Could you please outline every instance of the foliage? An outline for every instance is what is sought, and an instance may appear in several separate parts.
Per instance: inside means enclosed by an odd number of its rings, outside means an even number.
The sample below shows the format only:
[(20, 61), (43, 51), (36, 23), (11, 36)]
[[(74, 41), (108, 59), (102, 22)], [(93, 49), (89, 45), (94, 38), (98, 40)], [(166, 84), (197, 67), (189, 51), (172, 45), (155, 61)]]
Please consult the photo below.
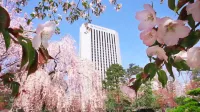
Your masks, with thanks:
[(7, 87), (3, 86), (3, 84), (0, 84), (0, 110), (7, 109), (11, 109), (13, 103), (13, 99), (15, 98), (12, 97), (11, 90)]
[(174, 109), (170, 110), (170, 112), (200, 112), (200, 103), (197, 101), (192, 101), (188, 102), (184, 105), (179, 106)]
[(192, 71), (192, 79), (195, 81), (200, 81), (200, 70), (195, 69), (195, 70)]
[(181, 97), (177, 97), (176, 96), (175, 101), (178, 105), (184, 105), (185, 103), (184, 104), (184, 99), (187, 97), (183, 96), (179, 96)]
[[(127, 74), (126, 71), (123, 69), (121, 65), (117, 64), (112, 64), (108, 69), (106, 73), (106, 78), (103, 82), (103, 85), (107, 92), (107, 98), (105, 102), (107, 112), (108, 111), (123, 111), (131, 109), (131, 102), (132, 100), (126, 96), (125, 95), (121, 89), (120, 85), (122, 77), (124, 80), (125, 81), (127, 77), (126, 78)], [(131, 76), (130, 73), (129, 75)], [(132, 65), (131, 67), (133, 67)]]
[(143, 71), (143, 68), (139, 67), (139, 66), (132, 63), (128, 65), (130, 66), (126, 69), (126, 73), (122, 79), (121, 77), (122, 82), (128, 84), (132, 82), (133, 78), (133, 76), (134, 76), (139, 73)]
[(150, 81), (148, 81), (143, 85), (142, 85), (138, 92), (138, 95), (133, 104), (133, 107), (140, 109), (141, 108), (155, 108), (153, 109), (157, 108), (158, 104), (155, 103), (157, 103), (156, 101), (156, 97), (153, 93), (152, 89), (152, 85)]
[[(175, 78), (172, 68), (175, 68), (178, 72), (184, 71), (188, 71), (192, 69), (198, 69), (200, 63), (198, 58), (196, 58), (200, 56), (195, 53), (199, 51), (199, 47), (194, 47), (199, 40), (200, 35), (199, 31), (199, 27), (200, 18), (198, 18), (199, 14), (197, 14), (200, 9), (196, 7), (200, 2), (197, 0), (196, 1), (192, 0), (177, 1), (175, 0), (168, 0), (168, 8), (178, 14), (177, 21), (167, 17), (160, 18), (156, 17), (156, 12), (150, 4), (144, 4), (144, 10), (136, 12), (136, 19), (140, 21), (138, 28), (141, 32), (140, 37), (144, 44), (148, 46), (147, 51), (147, 55), (149, 56), (150, 62), (144, 67), (144, 71), (138, 74), (137, 73), (138, 77), (132, 87), (137, 93), (139, 87), (149, 79), (153, 79), (154, 76), (158, 75), (158, 78), (164, 88), (167, 83), (166, 71), (162, 70), (164, 66), (166, 67), (168, 72), (173, 79)], [(183, 33), (177, 32), (181, 30)], [(187, 20), (187, 23), (184, 23), (185, 20)]]
[(125, 71), (121, 65), (117, 64), (113, 64), (107, 69), (106, 73), (106, 77), (104, 81), (103, 82), (103, 87), (108, 90), (114, 90), (119, 88), (120, 78), (124, 76), (125, 75)]
[[(76, 1), (72, 1), (54, 0), (43, 0), (37, 3), (39, 4), (35, 7), (34, 8), (34, 12), (30, 14), (31, 18), (27, 20), (29, 24), (33, 19), (38, 18), (43, 19), (47, 17), (58, 22), (62, 20), (62, 17), (63, 15), (69, 23), (72, 23), (77, 20), (81, 18), (88, 21), (89, 22), (91, 22), (91, 15), (93, 14), (96, 16), (100, 16), (104, 11), (106, 7), (101, 1), (102, 0), (86, 0), (82, 1), (80, 0)], [(26, 6), (28, 4), (28, 0), (20, 0), (16, 1), (17, 8), (16, 9), (19, 13), (22, 9), (22, 6)], [(118, 10), (121, 8), (121, 4), (118, 4), (116, 0), (109, 0), (112, 5), (116, 6), (115, 9)], [(63, 11), (62, 16), (57, 12), (59, 10)]]
[(188, 95), (192, 95), (195, 96), (200, 95), (200, 88), (197, 88), (193, 90), (187, 92)]
[(118, 90), (114, 90), (107, 93), (107, 98), (105, 102), (106, 110), (109, 111), (124, 111), (133, 109), (131, 107), (131, 102), (128, 98), (123, 95), (123, 93)]
[[(200, 102), (198, 100), (191, 98), (186, 98), (182, 101), (184, 102), (179, 106), (174, 109), (172, 109), (168, 112), (200, 112)], [(197, 89), (193, 89), (195, 90), (188, 91), (188, 94), (192, 96), (195, 95), (195, 96), (200, 94), (199, 92), (199, 88)]]

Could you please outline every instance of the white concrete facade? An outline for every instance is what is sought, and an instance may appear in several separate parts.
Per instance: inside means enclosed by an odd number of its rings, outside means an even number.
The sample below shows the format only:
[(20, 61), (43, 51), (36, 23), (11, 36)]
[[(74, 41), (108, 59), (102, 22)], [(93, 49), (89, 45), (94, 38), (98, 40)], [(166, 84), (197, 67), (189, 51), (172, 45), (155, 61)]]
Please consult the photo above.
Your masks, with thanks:
[(99, 70), (101, 77), (102, 80), (105, 79), (106, 71), (110, 65), (118, 63), (119, 64), (121, 64), (120, 48), (119, 41), (118, 33), (116, 31), (102, 27), (96, 25), (90, 24), (88, 24), (89, 29), (88, 31), (83, 23), (82, 26), (80, 28), (80, 48), (79, 50), (80, 56), (82, 59), (86, 59), (92, 61), (96, 70)]

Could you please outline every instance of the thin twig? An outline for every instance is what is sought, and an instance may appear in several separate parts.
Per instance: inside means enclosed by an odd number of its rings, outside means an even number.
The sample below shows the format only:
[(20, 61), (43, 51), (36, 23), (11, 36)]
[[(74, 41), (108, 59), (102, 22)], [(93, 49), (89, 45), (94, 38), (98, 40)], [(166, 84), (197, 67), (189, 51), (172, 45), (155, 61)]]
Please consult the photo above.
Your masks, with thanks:
[(195, 26), (195, 27), (191, 29), (191, 31), (195, 30), (200, 24), (200, 22), (198, 22)]
[(17, 63), (21, 61), (18, 60), (10, 64), (6, 65), (6, 67), (1, 70), (3, 70), (7, 68), (12, 66)]
[(77, 7), (75, 8), (78, 8), (80, 1), (81, 0), (79, 0), (77, 4)]
[[(56, 71), (57, 63), (56, 64), (56, 59), (54, 59), (55, 66), (54, 67), (54, 71)], [(61, 53), (60, 46), (59, 47), (59, 51), (56, 55), (55, 58), (57, 58), (57, 56)]]

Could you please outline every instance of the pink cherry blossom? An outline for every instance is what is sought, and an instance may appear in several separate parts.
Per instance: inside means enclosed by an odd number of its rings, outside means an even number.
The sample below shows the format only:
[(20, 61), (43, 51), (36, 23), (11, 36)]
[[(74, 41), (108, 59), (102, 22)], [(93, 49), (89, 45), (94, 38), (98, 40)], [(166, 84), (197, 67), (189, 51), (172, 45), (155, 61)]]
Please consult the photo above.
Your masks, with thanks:
[(144, 9), (146, 10), (141, 11), (136, 13), (136, 19), (140, 21), (140, 23), (138, 27), (139, 30), (144, 30), (153, 28), (156, 24), (156, 14), (154, 10), (151, 5), (147, 4), (144, 4)]
[(97, 0), (97, 3), (100, 3), (101, 1), (102, 0)]
[(200, 47), (192, 47), (194, 48), (190, 48), (187, 52), (187, 56), (188, 56), (186, 61), (189, 67), (199, 69), (200, 67), (200, 57), (199, 59), (200, 55)]
[(153, 29), (149, 29), (151, 30), (144, 30), (140, 35), (140, 39), (143, 40), (143, 43), (148, 46), (150, 46), (154, 44), (157, 38), (157, 32)]
[(74, 8), (78, 5), (73, 1), (71, 1), (70, 4), (72, 8)]
[(158, 42), (162, 44), (163, 43), (164, 43), (168, 46), (172, 46), (178, 44), (179, 38), (184, 38), (188, 36), (190, 31), (189, 27), (185, 25), (184, 21), (178, 20), (172, 20), (172, 19), (168, 17), (163, 17), (165, 18), (160, 19), (158, 23), (159, 23), (158, 28), (158, 32), (157, 30), (158, 36)]
[(124, 95), (128, 96), (130, 99), (134, 99), (136, 96), (135, 91), (129, 87), (125, 85), (121, 85), (123, 86), (120, 86), (120, 89)]
[(48, 41), (52, 36), (55, 31), (56, 26), (55, 22), (51, 21), (48, 21), (43, 24), (39, 24), (36, 30), (36, 34), (32, 41), (32, 44), (35, 49), (39, 49), (40, 46), (43, 45), (43, 47), (47, 48), (48, 46)]
[(199, 14), (200, 8), (200, 0), (196, 0), (196, 2), (194, 3), (190, 3), (186, 6), (187, 14), (189, 14), (187, 15), (192, 14), (192, 18), (193, 16), (194, 21), (199, 22), (200, 22), (200, 12)]
[(146, 52), (148, 56), (155, 56), (155, 55), (161, 60), (165, 60), (167, 62), (168, 57), (167, 57), (166, 53), (163, 48), (160, 47), (156, 45), (157, 46), (154, 46), (147, 48)]
[(179, 53), (174, 55), (175, 57), (174, 61), (175, 59), (175, 63), (176, 62), (183, 60), (187, 60), (187, 52), (185, 51), (180, 51)]
[(106, 7), (105, 5), (101, 5), (100, 8), (102, 11), (103, 13), (105, 11)]

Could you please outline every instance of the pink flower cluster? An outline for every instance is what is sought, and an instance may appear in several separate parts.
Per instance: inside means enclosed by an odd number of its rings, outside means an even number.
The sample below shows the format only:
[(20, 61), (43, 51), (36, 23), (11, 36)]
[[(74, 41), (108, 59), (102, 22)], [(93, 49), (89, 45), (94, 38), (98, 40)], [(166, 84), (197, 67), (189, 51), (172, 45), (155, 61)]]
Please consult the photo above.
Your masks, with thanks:
[(160, 44), (165, 44), (168, 46), (172, 46), (177, 44), (180, 38), (183, 38), (189, 35), (190, 29), (188, 26), (185, 26), (185, 22), (181, 20), (173, 20), (170, 18), (169, 17), (159, 18), (156, 17), (156, 13), (150, 4), (145, 4), (144, 7), (145, 10), (141, 11), (136, 13), (136, 19), (140, 21), (140, 23), (138, 29), (143, 32), (140, 35), (141, 40), (143, 40), (143, 43), (148, 46), (150, 46), (154, 44), (157, 40)]
[[(161, 18), (156, 17), (156, 13), (152, 7), (152, 6), (148, 4), (144, 4), (144, 10), (136, 13), (136, 19), (140, 21), (138, 28), (141, 31), (140, 38), (143, 42), (145, 45), (149, 46), (146, 51), (148, 56), (156, 56), (161, 60), (165, 60), (167, 63), (168, 57), (163, 49), (164, 48), (157, 45), (155, 46), (156, 41), (163, 46), (173, 46), (178, 44), (179, 40), (179, 39), (187, 37), (189, 34), (191, 29), (187, 26), (186, 27), (186, 22), (181, 20), (174, 20), (169, 17), (165, 17)], [(195, 48), (190, 48), (187, 52), (185, 51), (180, 51), (180, 53), (176, 54), (174, 59), (176, 60), (174, 61), (186, 60), (187, 64), (192, 68), (200, 68), (200, 60), (196, 57), (200, 57), (200, 47), (193, 47)], [(193, 3), (188, 3), (186, 7), (187, 15), (191, 14), (195, 22), (200, 22), (200, 12), (199, 14), (200, 8), (200, 0), (197, 0)]]

